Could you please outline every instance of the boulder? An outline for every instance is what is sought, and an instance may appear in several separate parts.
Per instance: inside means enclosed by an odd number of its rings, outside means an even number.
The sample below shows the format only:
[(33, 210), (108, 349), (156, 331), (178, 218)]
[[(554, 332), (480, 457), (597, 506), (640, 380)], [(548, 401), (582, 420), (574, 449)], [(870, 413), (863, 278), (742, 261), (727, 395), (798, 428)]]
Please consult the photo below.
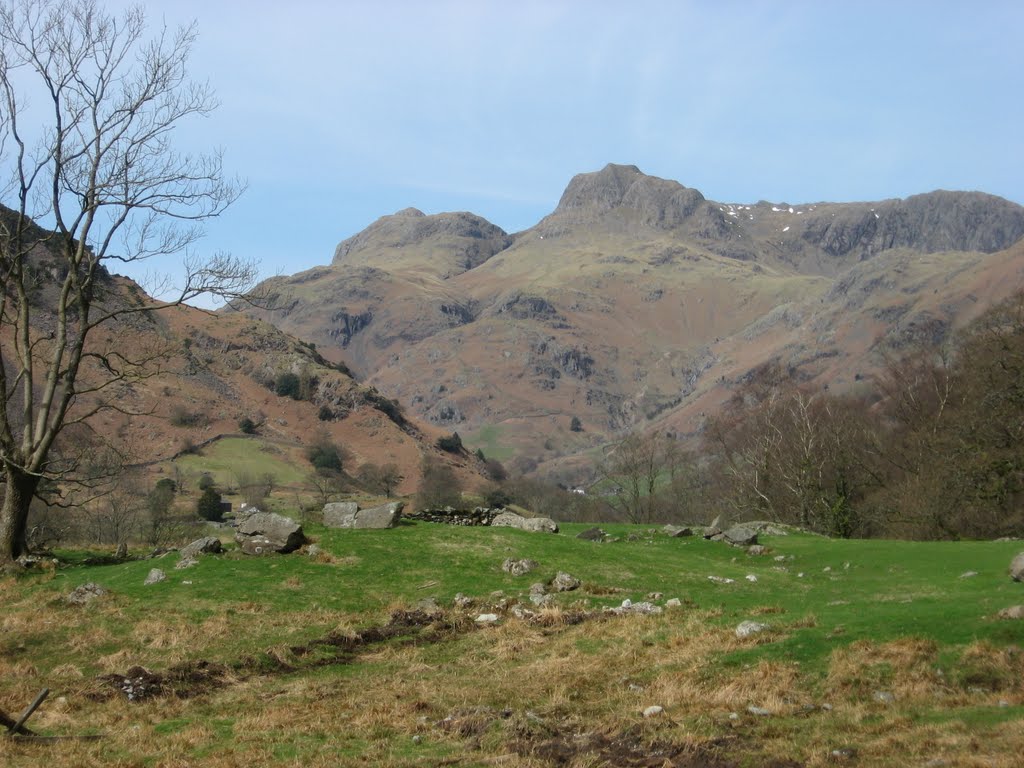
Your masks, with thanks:
[(758, 544), (754, 544), (747, 548), (747, 554), (754, 556), (759, 556), (764, 555), (767, 551), (766, 547), (762, 545)]
[(577, 589), (580, 585), (580, 580), (565, 572), (558, 572), (552, 581), (551, 586), (554, 591), (559, 592), (571, 591)]
[(742, 526), (734, 526), (723, 532), (723, 537), (726, 542), (734, 546), (743, 547), (748, 547), (757, 544), (757, 533), (753, 529)]
[(998, 613), (998, 618), (1006, 620), (1015, 620), (1024, 619), (1024, 605), (1016, 605), (1000, 610)]
[(603, 542), (607, 535), (603, 530), (597, 527), (591, 527), (577, 534), (575, 538), (582, 540), (599, 542)]
[(495, 527), (509, 527), (532, 532), (542, 532), (557, 533), (559, 529), (557, 524), (551, 519), (542, 517), (532, 518), (527, 518), (512, 512), (505, 512), (498, 514), (490, 524)]
[(275, 513), (259, 512), (249, 516), (239, 524), (235, 538), (244, 553), (252, 555), (262, 555), (274, 552), (285, 553), (292, 552), (307, 542), (301, 526), (291, 519)]
[(404, 502), (398, 501), (363, 510), (358, 510), (355, 516), (354, 528), (361, 529), (383, 529), (396, 527), (400, 520)]
[(662, 532), (669, 537), (676, 538), (693, 536), (693, 531), (691, 528), (683, 526), (678, 526), (669, 524), (662, 527)]
[(1024, 581), (1024, 552), (1020, 552), (1013, 559), (1009, 567), (1009, 574), (1013, 580), (1019, 582)]
[(757, 622), (748, 620), (740, 623), (735, 630), (735, 634), (738, 639), (743, 639), (752, 635), (762, 632), (767, 629), (767, 625)]
[(625, 615), (629, 614), (644, 615), (652, 615), (662, 613), (662, 608), (648, 601), (638, 602), (634, 603), (631, 599), (626, 599), (618, 606), (606, 606), (602, 611), (616, 615)]
[(519, 576), (524, 575), (534, 570), (539, 565), (536, 561), (529, 559), (521, 559), (517, 560), (512, 558), (507, 558), (503, 563), (502, 570), (514, 576)]
[(326, 504), (323, 509), (323, 524), (329, 528), (350, 528), (355, 527), (355, 519), (359, 509), (358, 503), (353, 502), (332, 502)]
[(219, 553), (223, 551), (223, 547), (221, 542), (217, 537), (208, 536), (194, 541), (181, 549), (180, 554), (181, 560), (196, 559), (199, 555), (204, 554)]
[(78, 587), (68, 594), (65, 599), (67, 603), (74, 605), (84, 605), (95, 599), (106, 595), (108, 592), (105, 588), (93, 582), (89, 582)]
[(166, 580), (166, 575), (164, 571), (157, 568), (151, 569), (144, 582), (144, 585), (151, 585)]

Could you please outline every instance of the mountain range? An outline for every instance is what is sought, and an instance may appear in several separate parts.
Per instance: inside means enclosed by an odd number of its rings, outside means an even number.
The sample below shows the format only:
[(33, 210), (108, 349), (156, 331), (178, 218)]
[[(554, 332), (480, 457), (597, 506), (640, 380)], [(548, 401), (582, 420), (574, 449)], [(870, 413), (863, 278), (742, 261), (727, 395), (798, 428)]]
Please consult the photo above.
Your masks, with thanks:
[(549, 473), (626, 431), (657, 427), (697, 435), (706, 416), (720, 409), (738, 383), (766, 361), (780, 363), (797, 379), (850, 389), (879, 370), (886, 355), (922, 340), (940, 343), (986, 308), (1024, 287), (1024, 207), (980, 192), (942, 191), (870, 203), (718, 203), (679, 183), (645, 174), (632, 165), (609, 165), (597, 172), (574, 176), (553, 212), (529, 229), (511, 234), (471, 212), (426, 215), (412, 207), (382, 218), (338, 245), (330, 264), (266, 281), (258, 290), (274, 298), (271, 309), (234, 305), (225, 312), (256, 316), (310, 343), (326, 360), (347, 365), (364, 383), (399, 401), (410, 415), (461, 434), (467, 444), (528, 471), (539, 467)]

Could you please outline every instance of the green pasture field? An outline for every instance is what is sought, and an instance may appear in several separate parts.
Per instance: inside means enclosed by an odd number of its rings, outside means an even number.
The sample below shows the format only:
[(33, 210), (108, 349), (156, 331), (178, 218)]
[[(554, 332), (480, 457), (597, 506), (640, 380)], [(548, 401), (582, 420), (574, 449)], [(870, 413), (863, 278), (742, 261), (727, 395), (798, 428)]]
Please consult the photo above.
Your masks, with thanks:
[[(52, 698), (29, 723), (47, 735), (104, 734), (96, 741), (7, 741), (8, 765), (229, 765), (273, 762), (285, 765), (642, 765), (662, 757), (672, 765), (831, 765), (846, 759), (857, 765), (1014, 765), (1024, 746), (1024, 620), (997, 619), (999, 610), (1024, 602), (1024, 585), (1007, 577), (1007, 566), (1022, 542), (839, 541), (803, 534), (762, 538), (769, 551), (762, 556), (696, 537), (670, 538), (654, 527), (603, 525), (613, 540), (598, 544), (574, 538), (586, 526), (565, 524), (558, 535), (406, 523), (391, 531), (307, 529), (322, 552), (249, 559), (231, 547), (222, 555), (203, 556), (194, 568), (175, 570), (177, 555), (105, 565), (87, 565), (87, 552), (61, 552), (61, 567), (0, 582), (0, 708), (11, 715), (47, 686)], [(138, 667), (166, 678), (161, 694), (131, 701), (111, 678)], [(582, 583), (540, 609), (527, 599), (531, 583), (550, 581), (561, 570)], [(110, 593), (85, 606), (68, 606), (63, 597), (86, 581), (101, 584)], [(537, 570), (516, 578), (500, 568), (507, 557), (535, 559)], [(625, 600), (661, 606), (655, 615), (608, 613)], [(741, 640), (734, 629), (748, 619), (766, 625), (763, 631)], [(167, 580), (143, 586), (151, 568), (163, 568)], [(196, 677), (195, 685), (171, 680), (186, 666)], [(493, 625), (474, 621), (483, 612), (499, 616)], [(664, 708), (655, 716), (642, 715), (649, 705)], [(195, 670), (216, 670), (209, 682)], [(459, 593), (473, 604), (454, 604)]]

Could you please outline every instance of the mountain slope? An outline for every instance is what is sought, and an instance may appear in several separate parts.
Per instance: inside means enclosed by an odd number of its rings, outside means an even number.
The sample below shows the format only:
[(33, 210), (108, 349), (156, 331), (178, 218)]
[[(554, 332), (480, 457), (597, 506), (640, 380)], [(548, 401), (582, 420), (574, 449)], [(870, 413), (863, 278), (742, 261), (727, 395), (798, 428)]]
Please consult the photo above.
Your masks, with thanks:
[[(260, 315), (289, 332), (314, 342), (326, 358), (340, 361), (417, 414), (447, 429), (455, 429), (500, 458), (518, 457), (522, 467), (587, 449), (616, 434), (659, 417), (684, 432), (699, 428), (699, 415), (719, 407), (729, 386), (766, 359), (781, 359), (799, 375), (851, 385), (850, 365), (867, 374), (879, 364), (876, 346), (896, 340), (912, 323), (933, 322), (933, 335), (941, 335), (1021, 284), (1022, 249), (1012, 246), (1024, 236), (1024, 208), (1002, 199), (974, 192), (937, 192), (874, 203), (717, 203), (676, 182), (645, 175), (633, 166), (611, 165), (571, 180), (554, 211), (535, 226), (512, 236), (470, 214), (423, 215), (412, 209), (384, 218), (339, 246), (332, 265), (269, 281), (264, 287), (278, 295), (277, 307)], [(573, 416), (582, 420), (583, 432), (568, 429)]]

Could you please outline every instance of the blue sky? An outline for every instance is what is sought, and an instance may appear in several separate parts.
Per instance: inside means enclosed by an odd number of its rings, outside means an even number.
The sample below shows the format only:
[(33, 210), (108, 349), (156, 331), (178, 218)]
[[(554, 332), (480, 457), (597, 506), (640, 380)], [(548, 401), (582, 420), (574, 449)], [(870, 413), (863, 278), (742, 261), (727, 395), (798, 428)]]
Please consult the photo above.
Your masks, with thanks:
[(939, 189), (981, 189), (1024, 204), (1024, 4), (1018, 0), (967, 2), (709, 1), (705, 2), (476, 2), (151, 0), (143, 3), (153, 23), (197, 21), (201, 35), (192, 58), (192, 74), (213, 84), (222, 104), (214, 116), (182, 128), (178, 141), (186, 147), (224, 147), (229, 168), (249, 182), (245, 196), (210, 228), (202, 247), (260, 260), (264, 275), (288, 274), (330, 261), (336, 244), (382, 216), (412, 205), (429, 213), (469, 209), (511, 232), (529, 227), (554, 208), (570, 177), (617, 161), (700, 190), (712, 200), (793, 202), (875, 200)]

